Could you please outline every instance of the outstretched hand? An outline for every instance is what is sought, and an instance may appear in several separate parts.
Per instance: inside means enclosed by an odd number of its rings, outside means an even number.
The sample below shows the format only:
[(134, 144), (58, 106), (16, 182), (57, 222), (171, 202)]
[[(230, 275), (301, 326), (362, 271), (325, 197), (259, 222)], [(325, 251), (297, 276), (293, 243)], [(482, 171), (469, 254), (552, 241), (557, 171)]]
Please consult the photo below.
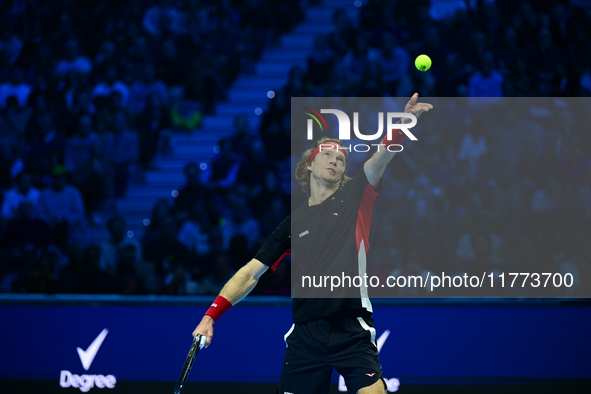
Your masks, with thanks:
[(405, 108), (405, 112), (415, 115), (418, 119), (423, 112), (427, 112), (434, 107), (430, 104), (417, 102), (418, 97), (418, 93), (415, 93), (410, 99), (408, 103), (406, 104)]

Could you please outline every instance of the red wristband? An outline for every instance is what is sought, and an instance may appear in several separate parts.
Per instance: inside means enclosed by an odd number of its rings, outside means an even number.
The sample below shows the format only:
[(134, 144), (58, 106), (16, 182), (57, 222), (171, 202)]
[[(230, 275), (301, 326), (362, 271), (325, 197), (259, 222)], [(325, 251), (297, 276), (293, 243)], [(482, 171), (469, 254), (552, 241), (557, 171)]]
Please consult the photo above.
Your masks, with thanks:
[[(382, 142), (386, 147), (387, 148), (391, 145), (401, 145), (404, 140), (406, 135), (398, 129), (394, 129), (392, 133), (392, 140), (388, 140), (388, 135), (387, 135), (383, 138)], [(395, 132), (398, 131), (398, 133)]]
[(208, 310), (205, 314), (211, 317), (215, 322), (227, 311), (233, 306), (227, 299), (220, 295), (218, 295)]

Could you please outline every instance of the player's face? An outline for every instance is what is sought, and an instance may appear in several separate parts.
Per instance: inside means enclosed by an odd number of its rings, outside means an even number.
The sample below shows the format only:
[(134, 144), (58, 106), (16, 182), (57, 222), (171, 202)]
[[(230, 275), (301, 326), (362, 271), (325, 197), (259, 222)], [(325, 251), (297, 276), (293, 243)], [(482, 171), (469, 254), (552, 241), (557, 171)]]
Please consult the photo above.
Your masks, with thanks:
[(346, 159), (343, 152), (332, 148), (321, 150), (315, 157), (311, 164), (307, 168), (312, 171), (312, 176), (322, 179), (330, 183), (333, 183), (341, 180), (346, 168)]

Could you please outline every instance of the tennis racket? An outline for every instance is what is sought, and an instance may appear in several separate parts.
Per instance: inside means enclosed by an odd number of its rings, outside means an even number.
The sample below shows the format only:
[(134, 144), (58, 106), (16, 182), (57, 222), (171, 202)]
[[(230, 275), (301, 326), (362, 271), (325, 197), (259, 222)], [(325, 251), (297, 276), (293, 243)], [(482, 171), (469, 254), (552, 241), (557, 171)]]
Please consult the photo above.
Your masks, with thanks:
[(205, 345), (206, 341), (206, 337), (198, 333), (195, 337), (186, 359), (174, 391), (174, 394), (180, 394), (183, 387), (191, 369), (194, 361), (201, 348)]

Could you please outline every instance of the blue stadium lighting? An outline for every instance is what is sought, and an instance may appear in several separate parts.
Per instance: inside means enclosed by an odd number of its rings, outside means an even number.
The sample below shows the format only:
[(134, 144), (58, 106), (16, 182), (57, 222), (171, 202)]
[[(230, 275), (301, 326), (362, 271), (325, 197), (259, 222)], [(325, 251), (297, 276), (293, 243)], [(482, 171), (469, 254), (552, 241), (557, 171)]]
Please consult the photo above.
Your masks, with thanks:
[(271, 90), (269, 92), (268, 90), (267, 96), (269, 99), (273, 99), (275, 96), (275, 92)]
[[(201, 163), (200, 165), (200, 169), (204, 171), (208, 168), (207, 164), (205, 163)], [(219, 147), (216, 147), (217, 148), (217, 152), (216, 153), (220, 152), (219, 151)], [(215, 147), (214, 149), (214, 151), (216, 151)]]
[(255, 110), (255, 114), (257, 115), (261, 115), (263, 111), (262, 110), (260, 107), (257, 107)]
[(213, 149), (214, 153), (216, 153), (216, 154), (220, 152), (220, 148), (219, 146), (215, 146)]
[(130, 230), (130, 231), (127, 232), (128, 239), (129, 238), (133, 238), (134, 234), (134, 232)]
[(171, 193), (172, 197), (174, 198), (178, 197), (179, 193), (177, 190), (173, 190)]
[(357, 0), (354, 3), (355, 7), (359, 8), (361, 7), (363, 3), (361, 1)]
[(150, 224), (150, 220), (148, 218), (144, 218), (143, 220), (143, 224), (146, 226), (148, 226)]

